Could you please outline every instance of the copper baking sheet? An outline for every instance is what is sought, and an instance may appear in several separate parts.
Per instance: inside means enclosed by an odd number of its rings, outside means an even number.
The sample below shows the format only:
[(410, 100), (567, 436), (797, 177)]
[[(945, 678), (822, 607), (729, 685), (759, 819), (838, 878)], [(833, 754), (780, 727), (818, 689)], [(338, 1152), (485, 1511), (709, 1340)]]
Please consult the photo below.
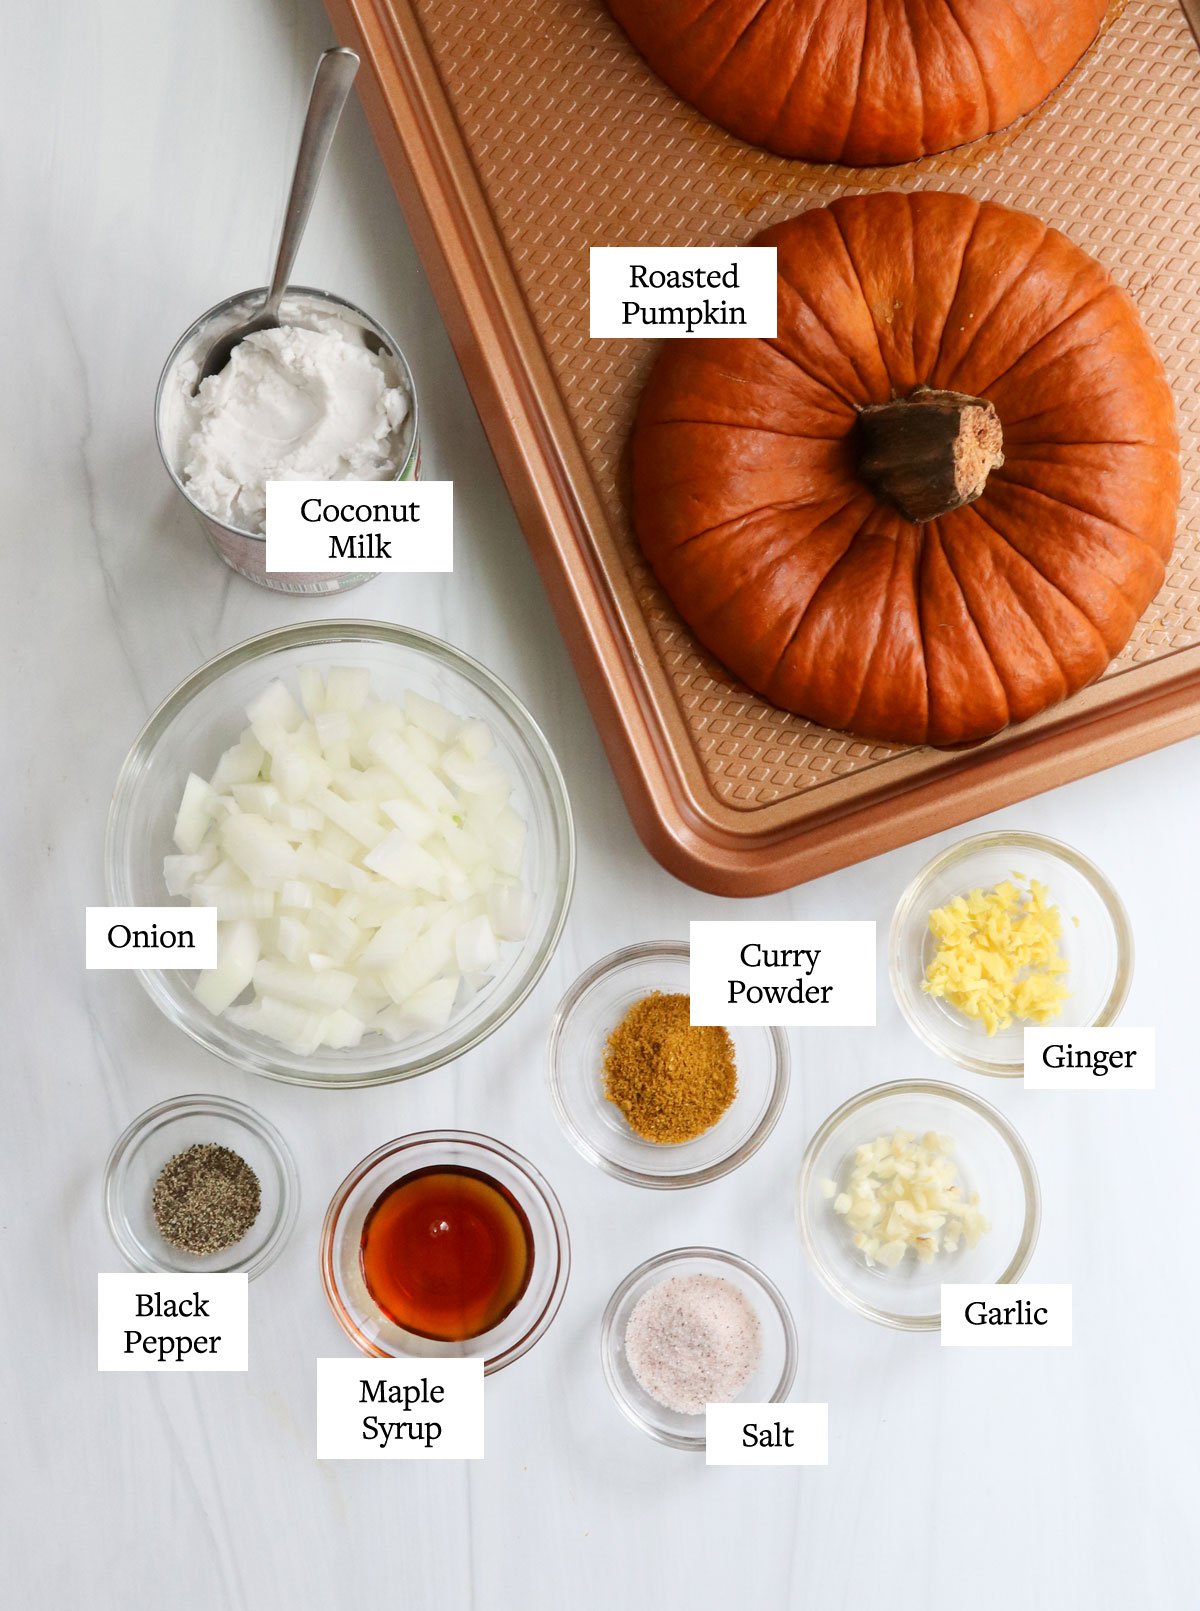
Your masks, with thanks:
[[(716, 893), (745, 896), (778, 890), (1200, 730), (1200, 537), (1196, 526), (1200, 415), (1200, 291), (1198, 286), (1200, 53), (1176, 0), (1133, 0), (1114, 6), (1100, 40), (1061, 91), (1020, 125), (990, 140), (903, 168), (862, 170), (788, 162), (738, 143), (687, 108), (645, 68), (598, 0), (326, 0), (340, 37), (363, 54), (362, 98), (637, 827), (652, 853), (679, 878)], [(587, 248), (594, 244), (739, 244), (766, 225), (837, 194), (891, 187), (958, 189), (1039, 213), (1101, 259), (1136, 299), (1169, 370), (1179, 408), (1185, 473), (1179, 540), (1167, 581), (1120, 658), (1097, 685), (1050, 713), (964, 754), (864, 743), (777, 711), (738, 685), (695, 644), (645, 570), (627, 524), (623, 496), (624, 444), (652, 344), (588, 339)]]

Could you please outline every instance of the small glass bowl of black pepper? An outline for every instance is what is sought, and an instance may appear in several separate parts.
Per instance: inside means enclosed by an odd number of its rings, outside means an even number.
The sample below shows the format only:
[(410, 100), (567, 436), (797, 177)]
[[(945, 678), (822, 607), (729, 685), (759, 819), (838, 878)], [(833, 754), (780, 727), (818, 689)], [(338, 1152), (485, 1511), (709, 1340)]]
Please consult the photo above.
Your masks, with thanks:
[[(272, 1124), (244, 1103), (215, 1095), (194, 1094), (165, 1101), (140, 1114), (118, 1139), (109, 1156), (104, 1179), (105, 1212), (112, 1236), (128, 1265), (140, 1272), (261, 1274), (279, 1255), (294, 1226), (299, 1200), (298, 1174), (289, 1147)], [(212, 1247), (212, 1252), (191, 1252), (167, 1239), (163, 1226), (184, 1240)], [(257, 1183), (257, 1212), (254, 1203), (253, 1182)]]

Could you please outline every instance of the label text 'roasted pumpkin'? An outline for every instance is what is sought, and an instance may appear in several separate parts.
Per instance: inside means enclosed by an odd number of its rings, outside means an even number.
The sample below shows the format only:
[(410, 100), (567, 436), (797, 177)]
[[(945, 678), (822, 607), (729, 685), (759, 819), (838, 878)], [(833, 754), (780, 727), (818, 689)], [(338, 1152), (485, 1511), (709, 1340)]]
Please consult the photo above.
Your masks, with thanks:
[(775, 247), (712, 248), (708, 247), (593, 247), (590, 252), (590, 334), (593, 339), (641, 337), (648, 339), (746, 337), (773, 338), (777, 335), (777, 252)]

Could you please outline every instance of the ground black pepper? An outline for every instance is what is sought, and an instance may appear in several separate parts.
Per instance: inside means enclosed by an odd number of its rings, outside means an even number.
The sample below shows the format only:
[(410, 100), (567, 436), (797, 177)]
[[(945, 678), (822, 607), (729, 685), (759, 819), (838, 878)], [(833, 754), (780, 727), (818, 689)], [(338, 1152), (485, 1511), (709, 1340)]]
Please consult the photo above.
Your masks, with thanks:
[(152, 1202), (155, 1221), (164, 1239), (181, 1250), (199, 1256), (212, 1255), (239, 1242), (253, 1226), (261, 1208), (261, 1188), (256, 1174), (240, 1155), (222, 1144), (196, 1144), (173, 1156), (162, 1169), (153, 1187)]

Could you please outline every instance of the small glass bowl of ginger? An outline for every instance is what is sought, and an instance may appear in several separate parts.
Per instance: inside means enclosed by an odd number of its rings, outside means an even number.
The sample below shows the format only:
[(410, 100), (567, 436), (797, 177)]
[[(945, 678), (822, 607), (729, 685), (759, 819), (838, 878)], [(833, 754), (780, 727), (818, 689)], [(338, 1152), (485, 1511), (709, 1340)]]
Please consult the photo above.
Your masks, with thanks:
[[(1023, 1034), (1026, 1026), (1071, 1029), (1113, 1024), (1124, 1005), (1132, 980), (1133, 936), (1125, 907), (1107, 879), (1085, 856), (1061, 842), (1029, 832), (1001, 831), (974, 836), (948, 847), (925, 866), (902, 895), (892, 920), (889, 961), (892, 990), (908, 1026), (932, 1050), (965, 1070), (1000, 1077), (1020, 1077), (1023, 1072)], [(1057, 933), (1042, 943), (1046, 954), (1057, 956), (1052, 968), (1020, 969), (1015, 977), (1025, 985), (1022, 1001), (1049, 1000), (1050, 1009), (1028, 1018), (1014, 1012), (1010, 1022), (994, 1025), (990, 1033), (985, 1017), (970, 1015), (951, 1000), (923, 988), (943, 942), (932, 932), (930, 918), (961, 899), (968, 901), (979, 891), (1003, 926), (1032, 906), (1035, 932), (1046, 916)], [(951, 945), (950, 965), (965, 971), (974, 966), (974, 942)], [(966, 920), (963, 933), (975, 927), (975, 919)], [(990, 915), (981, 907), (980, 922)]]
[(637, 1133), (616, 1103), (606, 1096), (605, 1063), (609, 1039), (631, 1010), (653, 994), (688, 997), (690, 986), (690, 951), (687, 943), (651, 942), (629, 946), (597, 961), (571, 986), (559, 1006), (550, 1032), (548, 1077), (551, 1095), (562, 1127), (576, 1150), (594, 1166), (629, 1184), (656, 1189), (687, 1188), (715, 1180), (739, 1167), (758, 1150), (774, 1128), (786, 1100), (790, 1071), (788, 1042), (779, 1028), (731, 1026), (729, 1030), (736, 1070), (736, 1094), (714, 1123), (690, 1140), (655, 1141)]

